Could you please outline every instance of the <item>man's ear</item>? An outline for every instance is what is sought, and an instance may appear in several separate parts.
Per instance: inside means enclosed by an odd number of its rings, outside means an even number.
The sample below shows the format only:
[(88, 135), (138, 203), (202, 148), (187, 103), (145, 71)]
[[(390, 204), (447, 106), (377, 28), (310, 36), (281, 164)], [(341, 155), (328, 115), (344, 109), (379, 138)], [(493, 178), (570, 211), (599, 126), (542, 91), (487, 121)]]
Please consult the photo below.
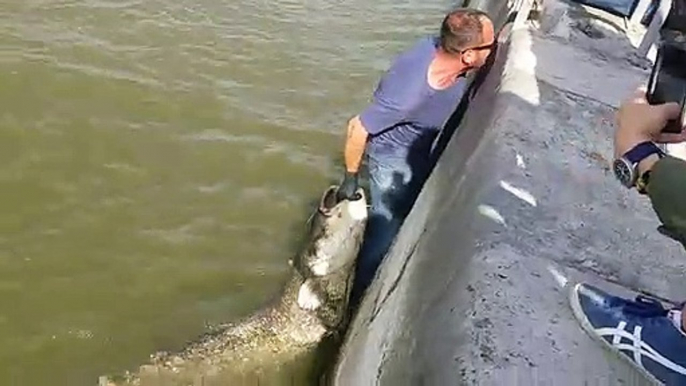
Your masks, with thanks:
[(461, 57), (463, 64), (469, 67), (473, 65), (476, 61), (476, 56), (474, 51), (470, 49), (467, 50), (462, 52)]

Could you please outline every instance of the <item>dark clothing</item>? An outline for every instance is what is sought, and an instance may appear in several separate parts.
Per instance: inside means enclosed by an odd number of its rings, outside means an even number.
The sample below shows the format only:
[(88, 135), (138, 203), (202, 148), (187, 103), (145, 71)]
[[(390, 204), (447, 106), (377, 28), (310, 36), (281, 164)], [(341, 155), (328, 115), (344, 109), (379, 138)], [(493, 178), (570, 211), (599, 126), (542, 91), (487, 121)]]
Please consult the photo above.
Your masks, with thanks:
[(656, 213), (663, 225), (663, 232), (675, 239), (682, 242), (686, 248), (686, 162), (677, 158), (667, 156), (656, 163), (651, 170), (650, 181), (648, 185), (648, 193), (654, 209)]
[(365, 237), (358, 259), (352, 298), (354, 303), (358, 301), (359, 297), (371, 282), (384, 256), (388, 250), (421, 189), (423, 183), (427, 176), (427, 170), (417, 171), (412, 169), (406, 159), (389, 157), (381, 160), (368, 159), (368, 166), (370, 177), (370, 189), (371, 204)]

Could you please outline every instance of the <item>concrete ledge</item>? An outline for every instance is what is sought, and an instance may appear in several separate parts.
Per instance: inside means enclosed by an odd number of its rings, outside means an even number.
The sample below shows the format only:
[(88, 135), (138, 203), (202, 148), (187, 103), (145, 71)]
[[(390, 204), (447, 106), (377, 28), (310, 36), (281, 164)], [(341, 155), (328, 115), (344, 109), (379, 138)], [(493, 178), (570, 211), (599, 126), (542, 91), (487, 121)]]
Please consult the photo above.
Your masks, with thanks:
[[(530, 26), (515, 29), (501, 37), (501, 46), (493, 66), (438, 163), (365, 298), (347, 336), (334, 375), (336, 385), (572, 385), (643, 384), (640, 376), (608, 353), (583, 333), (571, 314), (563, 286), (566, 281), (586, 280), (616, 291), (643, 290), (678, 298), (686, 294), (686, 282), (682, 279), (686, 263), (680, 246), (656, 232), (658, 222), (646, 199), (622, 188), (611, 175), (613, 116), (618, 101), (648, 76), (645, 67), (624, 60), (631, 44), (618, 33), (590, 34), (579, 15), (564, 18), (566, 25), (553, 25), (544, 32)], [(559, 6), (570, 7), (556, 0), (545, 0)], [(566, 29), (564, 36), (550, 32)]]

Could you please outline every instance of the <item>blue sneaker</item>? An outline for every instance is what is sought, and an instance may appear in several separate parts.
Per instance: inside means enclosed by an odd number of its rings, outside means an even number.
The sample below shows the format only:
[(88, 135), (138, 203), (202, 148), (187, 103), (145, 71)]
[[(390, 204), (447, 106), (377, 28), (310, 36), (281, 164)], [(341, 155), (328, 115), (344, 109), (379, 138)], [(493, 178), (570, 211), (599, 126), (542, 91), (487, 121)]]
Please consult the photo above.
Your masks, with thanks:
[(611, 295), (587, 284), (578, 284), (570, 289), (571, 308), (585, 331), (592, 337), (602, 342), (605, 346), (632, 365), (636, 369), (655, 384), (678, 385), (686, 385), (686, 334), (676, 328), (668, 315), (669, 311), (658, 302), (640, 295), (633, 301)]

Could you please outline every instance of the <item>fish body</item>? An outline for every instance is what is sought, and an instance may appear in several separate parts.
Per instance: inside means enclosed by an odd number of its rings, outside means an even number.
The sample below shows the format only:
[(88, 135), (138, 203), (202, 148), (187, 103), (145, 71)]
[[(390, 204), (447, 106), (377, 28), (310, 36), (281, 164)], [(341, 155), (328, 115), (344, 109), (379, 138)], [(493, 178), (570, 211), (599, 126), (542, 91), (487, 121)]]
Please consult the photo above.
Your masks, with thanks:
[(336, 202), (336, 187), (332, 186), (325, 191), (310, 221), (307, 244), (291, 263), (291, 275), (278, 301), (244, 319), (223, 325), (204, 335), (177, 353), (159, 352), (151, 356), (151, 360), (133, 372), (117, 377), (100, 377), (100, 386), (138, 385), (143, 386), (189, 386), (279, 384), (303, 384), (301, 380), (289, 379), (288, 371), (295, 363), (309, 359), (327, 335), (339, 333), (345, 328), (349, 297), (354, 277), (356, 259), (360, 248), (367, 221), (367, 201), (363, 190), (359, 189), (360, 200)]

